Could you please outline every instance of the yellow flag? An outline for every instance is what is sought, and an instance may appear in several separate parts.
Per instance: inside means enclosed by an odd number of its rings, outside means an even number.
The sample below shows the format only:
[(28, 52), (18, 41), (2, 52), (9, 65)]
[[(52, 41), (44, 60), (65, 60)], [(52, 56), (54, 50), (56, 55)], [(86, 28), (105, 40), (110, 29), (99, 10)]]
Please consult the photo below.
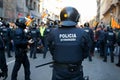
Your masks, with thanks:
[(120, 28), (120, 26), (118, 22), (112, 17), (111, 20), (111, 27), (114, 28)]

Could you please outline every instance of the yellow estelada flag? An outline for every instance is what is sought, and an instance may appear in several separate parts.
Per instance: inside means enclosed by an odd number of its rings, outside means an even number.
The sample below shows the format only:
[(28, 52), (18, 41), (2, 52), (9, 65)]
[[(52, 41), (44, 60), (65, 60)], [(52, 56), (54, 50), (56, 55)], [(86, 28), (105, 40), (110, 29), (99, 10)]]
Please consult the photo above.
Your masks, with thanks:
[(116, 28), (119, 29), (120, 27), (120, 25), (112, 16), (111, 21), (111, 26), (112, 28)]
[(30, 26), (31, 22), (32, 24), (33, 18), (32, 20), (30, 16), (29, 16), (25, 18), (27, 18), (26, 26)]

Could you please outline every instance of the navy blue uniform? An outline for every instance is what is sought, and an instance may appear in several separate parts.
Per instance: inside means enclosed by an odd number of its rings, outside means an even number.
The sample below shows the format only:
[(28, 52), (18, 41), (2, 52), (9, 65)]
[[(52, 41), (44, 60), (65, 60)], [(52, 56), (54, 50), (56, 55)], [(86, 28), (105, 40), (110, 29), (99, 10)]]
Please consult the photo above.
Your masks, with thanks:
[(7, 78), (8, 70), (5, 57), (5, 48), (3, 40), (0, 34), (0, 71), (1, 69), (2, 73), (0, 73), (0, 78), (1, 76)]
[(113, 53), (114, 49), (114, 45), (116, 41), (116, 36), (112, 29), (110, 29), (110, 30), (106, 32), (105, 40), (106, 40), (105, 48), (105, 52), (104, 61), (107, 61), (107, 54), (110, 54), (111, 58), (111, 62), (114, 62), (114, 54)]
[[(117, 42), (118, 46), (120, 46), (120, 32), (119, 30), (118, 34), (116, 42)], [(120, 67), (120, 52), (119, 50), (118, 61), (117, 63), (116, 66)]]
[(91, 54), (93, 47), (94, 39), (94, 35), (93, 30), (88, 27), (86, 27), (82, 29), (84, 29), (84, 30), (88, 35), (89, 37), (90, 35), (90, 44), (91, 42), (90, 46), (89, 57), (89, 61), (92, 61), (92, 57)]
[(2, 35), (6, 48), (7, 52), (7, 56), (10, 57), (11, 57), (10, 51), (11, 39), (11, 31), (12, 31), (9, 27), (5, 27), (3, 28), (2, 29)]
[(15, 46), (15, 62), (14, 67), (12, 73), (11, 80), (17, 80), (17, 74), (21, 66), (22, 63), (24, 68), (25, 72), (24, 70), (25, 74), (25, 80), (30, 80), (30, 65), (27, 55), (27, 47), (28, 41), (25, 35), (24, 31), (25, 30), (21, 28), (17, 28), (14, 33), (14, 37), (13, 35), (14, 38), (13, 38)]
[(30, 57), (31, 59), (33, 55), (33, 58), (36, 58), (37, 46), (37, 42), (39, 41), (40, 37), (40, 33), (38, 29), (34, 28), (30, 29), (30, 30), (29, 34), (31, 38), (34, 42), (34, 43), (30, 45)]
[(60, 27), (60, 28), (53, 29), (49, 35), (48, 40), (48, 42), (50, 46), (54, 62), (53, 71), (53, 73), (52, 80), (84, 80), (83, 77), (82, 61), (86, 58), (87, 58), (88, 54), (89, 47), (88, 40), (88, 36), (85, 31), (79, 28), (72, 27), (68, 28), (64, 27)]
[(98, 37), (97, 41), (96, 45), (97, 43), (97, 46), (100, 50), (100, 57), (104, 57), (105, 51), (105, 34), (104, 30), (100, 30), (96, 32), (97, 37)]
[[(47, 43), (48, 45), (47, 39), (49, 36), (49, 34), (53, 28), (50, 26), (49, 25), (47, 29), (46, 27), (44, 34), (45, 34), (45, 41), (44, 39), (45, 43), (44, 51), (43, 58), (45, 58), (48, 50), (48, 46)], [(51, 52), (50, 52), (51, 54), (53, 53)], [(49, 47), (49, 49), (50, 49), (50, 48)]]

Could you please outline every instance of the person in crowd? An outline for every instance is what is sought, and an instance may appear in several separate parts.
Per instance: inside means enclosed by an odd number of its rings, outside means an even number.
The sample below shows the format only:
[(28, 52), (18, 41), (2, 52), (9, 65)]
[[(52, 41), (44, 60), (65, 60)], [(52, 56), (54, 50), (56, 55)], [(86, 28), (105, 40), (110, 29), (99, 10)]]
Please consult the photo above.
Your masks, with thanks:
[(4, 21), (3, 25), (4, 27), (2, 29), (2, 34), (3, 40), (5, 44), (7, 54), (8, 58), (12, 57), (11, 54), (11, 48), (10, 50), (11, 42), (11, 35), (12, 31), (10, 27), (9, 22), (5, 21)]
[(44, 47), (43, 54), (43, 58), (47, 57), (46, 56), (46, 54), (48, 50), (46, 38), (46, 26), (43, 21), (42, 23), (41, 21), (41, 25), (39, 29), (40, 29), (40, 34), (42, 43)]
[(111, 60), (111, 62), (114, 62), (114, 54), (113, 53), (114, 49), (114, 45), (116, 42), (116, 35), (113, 31), (111, 27), (110, 29), (110, 26), (107, 26), (107, 30), (105, 36), (105, 41), (106, 39), (105, 44), (105, 49), (104, 60), (102, 61), (107, 62), (107, 58), (108, 54), (110, 54)]
[(53, 71), (52, 80), (84, 80), (83, 76), (83, 72), (82, 61), (86, 58), (88, 57), (89, 49), (90, 49), (89, 42), (89, 37), (85, 31), (83, 29), (75, 27), (77, 26), (77, 22), (79, 21), (80, 15), (77, 10), (76, 8), (72, 7), (66, 7), (62, 9), (60, 13), (60, 22), (61, 27), (56, 28), (51, 31), (47, 40), (48, 40), (49, 47), (51, 48), (52, 56), (54, 61), (53, 66)]
[(100, 54), (100, 58), (101, 56), (103, 59), (105, 52), (105, 31), (103, 30), (103, 26), (100, 24), (99, 24), (96, 31), (97, 40), (96, 44)]
[(21, 64), (23, 64), (25, 75), (25, 80), (30, 80), (30, 65), (29, 60), (27, 54), (27, 46), (28, 44), (32, 44), (33, 42), (33, 40), (32, 39), (28, 40), (24, 31), (25, 27), (26, 29), (26, 24), (25, 24), (27, 20), (25, 19), (27, 18), (21, 18), (17, 19), (15, 24), (19, 27), (15, 29), (14, 33), (13, 38), (15, 49), (15, 63), (12, 71), (11, 80), (17, 80), (17, 75), (19, 70), (21, 66)]
[[(116, 41), (119, 47), (120, 47), (120, 30), (118, 31), (117, 40)], [(119, 52), (118, 57), (118, 61), (116, 65), (116, 66), (120, 67), (120, 49)]]
[(93, 31), (90, 27), (89, 23), (87, 22), (85, 23), (84, 24), (84, 29), (83, 27), (84, 31), (88, 34), (89, 37), (90, 35), (90, 44), (91, 42), (90, 46), (89, 57), (89, 61), (92, 61), (92, 49), (94, 41), (94, 35)]
[(34, 22), (28, 34), (30, 37), (34, 42), (34, 43), (30, 45), (30, 58), (34, 57), (32, 58), (35, 59), (36, 57), (37, 50), (38, 42), (40, 39), (40, 33), (38, 29), (36, 28), (37, 26), (38, 25)]
[(8, 69), (5, 56), (5, 47), (4, 42), (0, 34), (0, 72), (1, 70), (0, 74), (0, 78), (3, 77), (4, 79), (2, 80), (5, 80), (8, 76)]

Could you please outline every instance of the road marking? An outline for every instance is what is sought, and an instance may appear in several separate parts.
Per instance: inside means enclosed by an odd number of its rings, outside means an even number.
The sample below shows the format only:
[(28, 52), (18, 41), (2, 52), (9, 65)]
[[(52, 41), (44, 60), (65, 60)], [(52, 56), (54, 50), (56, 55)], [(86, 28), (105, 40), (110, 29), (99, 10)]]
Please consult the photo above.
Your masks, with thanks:
[(16, 61), (14, 60), (7, 62), (7, 66), (8, 65), (12, 63)]

